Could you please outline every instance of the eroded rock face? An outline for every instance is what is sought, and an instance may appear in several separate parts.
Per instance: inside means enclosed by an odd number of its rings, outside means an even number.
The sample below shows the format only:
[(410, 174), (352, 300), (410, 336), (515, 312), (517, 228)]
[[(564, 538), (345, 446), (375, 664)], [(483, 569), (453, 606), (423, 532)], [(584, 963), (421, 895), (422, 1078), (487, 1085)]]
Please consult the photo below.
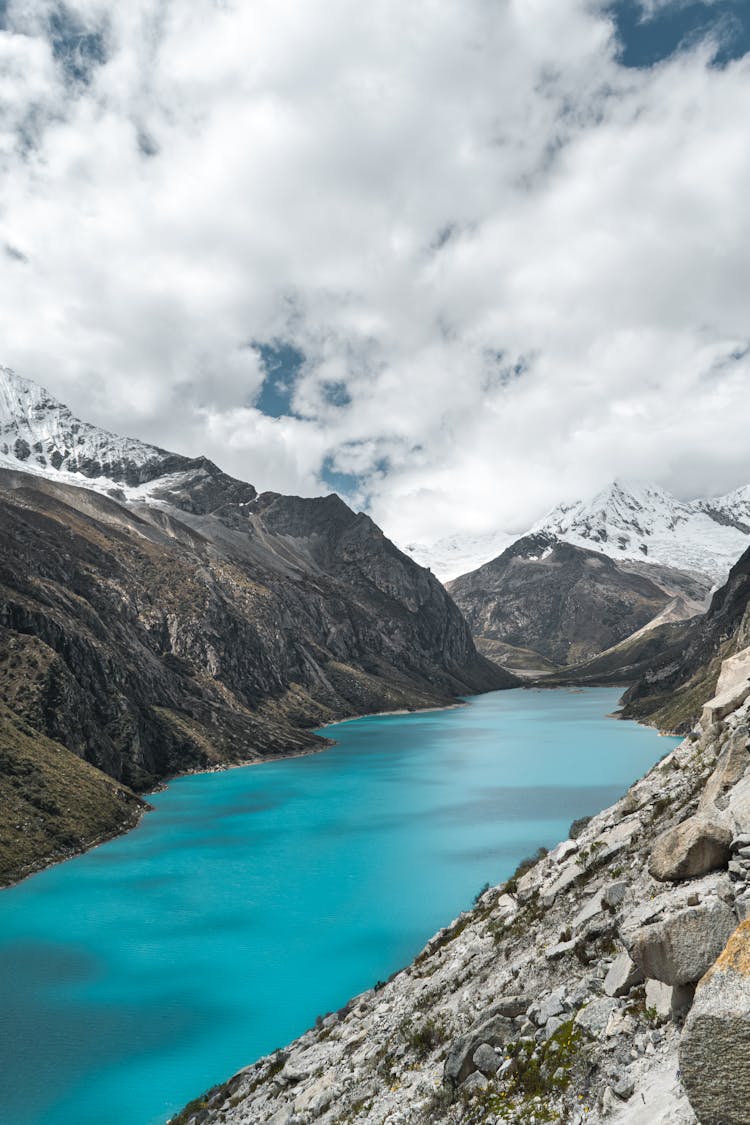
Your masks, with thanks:
[(699, 877), (712, 871), (725, 868), (729, 862), (732, 834), (726, 827), (708, 818), (693, 816), (661, 835), (657, 840), (651, 854), (649, 870), (654, 878), (661, 881), (676, 881)]
[(646, 977), (656, 979), (671, 985), (683, 985), (699, 980), (720, 954), (736, 923), (735, 915), (729, 906), (717, 897), (699, 906), (678, 911), (655, 923), (641, 927), (630, 938), (630, 955)]
[(700, 982), (682, 1036), (679, 1053), (683, 1082), (690, 1101), (702, 1125), (750, 1125), (750, 920), (745, 920), (733, 933), (719, 959)]

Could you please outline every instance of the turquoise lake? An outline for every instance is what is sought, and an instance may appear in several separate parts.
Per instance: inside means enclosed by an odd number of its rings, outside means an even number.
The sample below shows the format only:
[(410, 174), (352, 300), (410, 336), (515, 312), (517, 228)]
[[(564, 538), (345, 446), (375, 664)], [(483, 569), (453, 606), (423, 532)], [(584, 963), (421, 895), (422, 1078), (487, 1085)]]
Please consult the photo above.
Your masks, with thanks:
[(316, 1019), (410, 961), (432, 933), (470, 905), (478, 888), (508, 876), (522, 857), (566, 836), (571, 820), (607, 806), (676, 742), (643, 727), (605, 717), (617, 706), (617, 688), (579, 691), (514, 690), (477, 697), (455, 710), (357, 719), (326, 730), (339, 744), (315, 756), (179, 779), (151, 798), (155, 808), (133, 832), (0, 893), (0, 1115), (4, 1125), (157, 1125), (204, 1089), (299, 1034)]

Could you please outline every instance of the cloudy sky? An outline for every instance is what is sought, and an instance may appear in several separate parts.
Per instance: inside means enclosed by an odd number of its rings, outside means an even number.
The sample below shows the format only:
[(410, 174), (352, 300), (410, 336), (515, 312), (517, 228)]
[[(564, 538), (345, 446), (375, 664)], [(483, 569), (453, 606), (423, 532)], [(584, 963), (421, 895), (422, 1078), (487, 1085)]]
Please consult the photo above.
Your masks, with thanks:
[(89, 420), (188, 454), (203, 453), (259, 487), (313, 494), (334, 488), (371, 514), (401, 543), (499, 527), (522, 530), (560, 498), (591, 493), (614, 476), (659, 483), (683, 496), (720, 492), (750, 480), (750, 6), (746, 0), (367, 0), (68, 0), (0, 0), (0, 276), (3, 328), (0, 361), (37, 380)]

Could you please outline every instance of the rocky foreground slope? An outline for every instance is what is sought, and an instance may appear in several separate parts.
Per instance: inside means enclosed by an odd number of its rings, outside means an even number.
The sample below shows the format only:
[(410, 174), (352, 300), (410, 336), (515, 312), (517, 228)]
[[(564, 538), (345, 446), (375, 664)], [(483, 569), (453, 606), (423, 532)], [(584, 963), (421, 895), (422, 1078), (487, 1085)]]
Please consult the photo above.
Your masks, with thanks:
[(197, 1100), (173, 1121), (182, 1125), (345, 1125), (401, 1125), (557, 1122), (624, 1125), (748, 1125), (750, 1115), (750, 647), (725, 660), (716, 693), (691, 733), (615, 805), (603, 812), (521, 874), (483, 893), (475, 907), (436, 935), (408, 968), (325, 1018), (293, 1044), (260, 1061)]
[[(513, 685), (516, 680), (476, 652), (467, 624), (438, 581), (397, 549), (366, 515), (353, 513), (336, 495), (311, 500), (264, 492), (228, 476), (205, 458), (187, 459), (106, 433), (81, 422), (40, 388), (5, 371), (0, 383), (0, 544), (0, 805), (0, 885), (131, 824), (143, 806), (134, 795), (179, 772), (319, 749), (326, 745), (311, 729), (342, 717), (374, 711), (444, 705), (460, 695)], [(98, 789), (102, 816), (90, 816), (80, 794)], [(32, 754), (28, 738), (41, 735)]]

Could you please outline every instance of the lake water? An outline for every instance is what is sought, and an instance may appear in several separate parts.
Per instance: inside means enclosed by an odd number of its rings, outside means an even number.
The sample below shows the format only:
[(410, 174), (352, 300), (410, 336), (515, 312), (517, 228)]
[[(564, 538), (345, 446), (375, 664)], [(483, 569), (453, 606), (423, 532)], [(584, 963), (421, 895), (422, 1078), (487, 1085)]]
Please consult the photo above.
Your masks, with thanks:
[(204, 1089), (299, 1034), (316, 1019), (410, 961), (431, 934), (469, 905), (480, 886), (507, 877), (522, 857), (565, 836), (573, 818), (605, 808), (674, 744), (651, 730), (606, 718), (619, 697), (615, 688), (578, 691), (513, 690), (474, 698), (464, 707), (445, 711), (354, 720), (328, 730), (339, 745), (317, 756), (179, 779), (152, 798), (156, 807), (133, 832), (0, 893), (0, 1117), (4, 1125), (156, 1125)]

